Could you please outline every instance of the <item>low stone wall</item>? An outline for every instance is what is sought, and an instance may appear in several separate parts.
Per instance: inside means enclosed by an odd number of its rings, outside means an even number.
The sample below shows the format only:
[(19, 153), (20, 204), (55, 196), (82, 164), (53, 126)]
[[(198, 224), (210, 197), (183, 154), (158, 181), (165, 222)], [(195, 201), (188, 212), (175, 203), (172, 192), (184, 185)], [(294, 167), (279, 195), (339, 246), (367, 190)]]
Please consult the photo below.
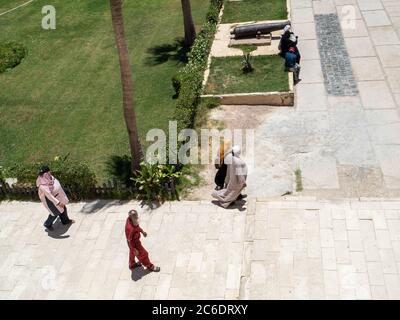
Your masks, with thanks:
[(261, 92), (259, 93), (242, 93), (236, 94), (214, 95), (203, 95), (204, 98), (211, 97), (220, 99), (220, 103), (224, 105), (259, 105), (282, 106), (294, 106), (294, 92), (267, 92), (263, 93)]
[(288, 72), (289, 91), (285, 92), (265, 92), (243, 93), (228, 94), (210, 95), (202, 95), (201, 98), (215, 98), (220, 99), (220, 103), (223, 105), (258, 105), (281, 106), (294, 106), (294, 98), (295, 100), (293, 81), (293, 74)]

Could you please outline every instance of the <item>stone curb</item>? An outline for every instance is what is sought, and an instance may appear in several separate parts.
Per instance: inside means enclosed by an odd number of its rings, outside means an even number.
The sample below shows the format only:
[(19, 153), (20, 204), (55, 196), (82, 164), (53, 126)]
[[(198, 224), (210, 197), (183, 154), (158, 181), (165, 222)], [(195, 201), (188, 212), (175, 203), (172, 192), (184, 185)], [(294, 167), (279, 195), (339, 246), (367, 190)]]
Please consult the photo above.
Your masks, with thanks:
[[(288, 92), (267, 92), (245, 93), (232, 94), (212, 95), (202, 95), (201, 98), (215, 98), (219, 99), (222, 105), (257, 105), (280, 106), (294, 106), (294, 93), (292, 90)], [(291, 73), (289, 73), (289, 82), (292, 83), (291, 78), (293, 77)]]

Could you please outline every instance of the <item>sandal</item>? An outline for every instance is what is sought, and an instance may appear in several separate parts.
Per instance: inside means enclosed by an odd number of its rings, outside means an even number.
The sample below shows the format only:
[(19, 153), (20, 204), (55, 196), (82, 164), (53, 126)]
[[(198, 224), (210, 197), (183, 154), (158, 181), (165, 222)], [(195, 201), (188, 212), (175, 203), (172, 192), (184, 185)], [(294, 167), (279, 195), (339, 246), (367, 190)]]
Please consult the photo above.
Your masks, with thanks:
[(150, 271), (155, 272), (160, 272), (160, 267), (156, 266), (152, 266), (154, 267), (150, 269)]

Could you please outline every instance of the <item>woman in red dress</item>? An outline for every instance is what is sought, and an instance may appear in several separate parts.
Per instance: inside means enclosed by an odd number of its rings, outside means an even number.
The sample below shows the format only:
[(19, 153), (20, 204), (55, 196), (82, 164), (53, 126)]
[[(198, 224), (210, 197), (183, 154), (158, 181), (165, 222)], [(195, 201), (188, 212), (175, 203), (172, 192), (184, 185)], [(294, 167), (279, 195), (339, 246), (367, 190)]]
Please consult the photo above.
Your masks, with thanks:
[[(140, 239), (142, 233), (144, 237), (147, 237), (147, 233), (143, 231), (139, 224), (139, 219), (138, 214), (136, 210), (130, 210), (126, 221), (125, 232), (129, 249), (130, 249), (129, 260), (129, 269), (133, 270), (134, 268), (142, 265), (146, 267), (149, 271), (160, 272), (160, 267), (155, 266), (150, 262), (149, 258), (148, 253), (142, 245)], [(139, 262), (137, 263), (135, 260), (135, 256)]]

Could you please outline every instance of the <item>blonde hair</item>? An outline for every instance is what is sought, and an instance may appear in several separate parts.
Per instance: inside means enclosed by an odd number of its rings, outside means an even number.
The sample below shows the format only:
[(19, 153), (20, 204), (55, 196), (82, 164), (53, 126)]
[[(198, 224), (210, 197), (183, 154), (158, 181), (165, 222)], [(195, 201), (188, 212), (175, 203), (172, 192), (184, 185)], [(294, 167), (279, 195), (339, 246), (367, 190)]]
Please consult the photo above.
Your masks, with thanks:
[(220, 143), (219, 156), (220, 164), (222, 164), (224, 160), (226, 154), (231, 151), (231, 147), (232, 143), (230, 139), (223, 139)]

